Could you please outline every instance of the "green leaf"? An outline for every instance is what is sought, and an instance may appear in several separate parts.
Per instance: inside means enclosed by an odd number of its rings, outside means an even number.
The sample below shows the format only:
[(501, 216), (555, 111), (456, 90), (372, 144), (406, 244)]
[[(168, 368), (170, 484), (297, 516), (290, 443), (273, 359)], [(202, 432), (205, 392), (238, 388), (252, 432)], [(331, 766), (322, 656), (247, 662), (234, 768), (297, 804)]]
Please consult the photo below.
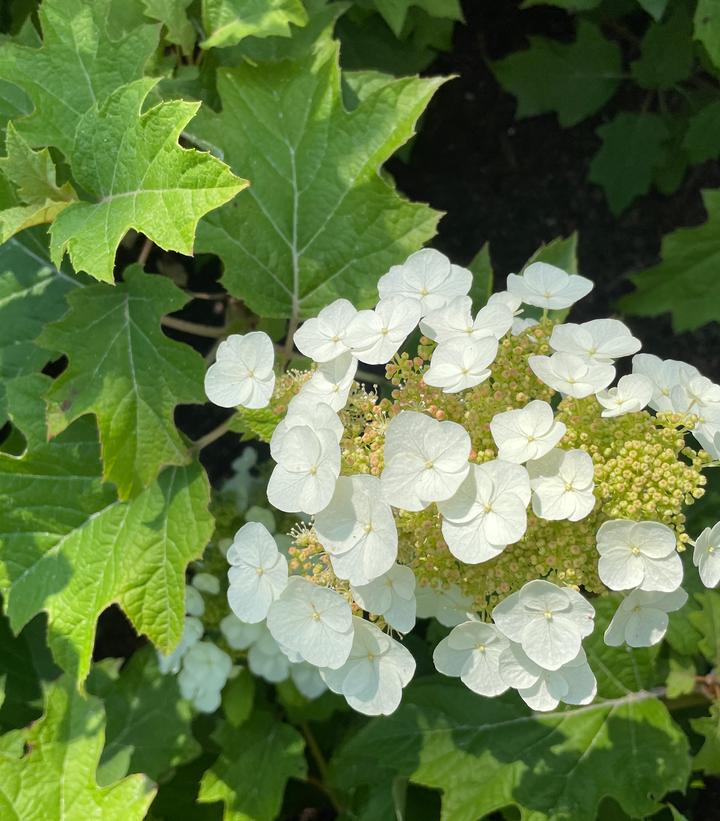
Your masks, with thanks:
[(698, 645), (700, 651), (714, 668), (720, 664), (720, 592), (710, 591), (694, 595), (696, 599), (701, 605), (702, 609), (689, 614), (689, 620), (702, 636)]
[(55, 661), (82, 681), (89, 670), (97, 617), (112, 603), (120, 604), (138, 633), (145, 633), (164, 653), (170, 652), (181, 637), (184, 619), (186, 565), (200, 556), (212, 533), (214, 524), (208, 512), (209, 486), (203, 470), (198, 464), (166, 469), (155, 483), (129, 503), (118, 502), (112, 487), (102, 483), (97, 435), (89, 419), (81, 419), (49, 443), (19, 458), (0, 453), (0, 583), (11, 625), (16, 633), (36, 614), (44, 609), (49, 615), (49, 642)]
[(661, 19), (670, 0), (637, 0), (638, 4), (656, 21)]
[(263, 442), (269, 442), (275, 429), (281, 418), (274, 413), (270, 408), (254, 409), (238, 408), (236, 414), (230, 419), (229, 430), (234, 432), (243, 434), (243, 439), (257, 439)]
[(459, 21), (463, 20), (463, 13), (458, 0), (374, 0), (374, 5), (397, 38), (401, 37), (405, 28), (410, 8), (414, 6), (421, 8), (430, 16), (437, 19), (447, 19)]
[(539, 261), (554, 265), (571, 274), (578, 274), (578, 268), (577, 253), (578, 235), (576, 231), (566, 237), (558, 237), (543, 245), (537, 250), (533, 254), (524, 265), (523, 269), (532, 263)]
[(344, 108), (341, 97), (336, 44), (317, 55), (297, 62), (258, 67), (247, 65), (218, 71), (218, 84), (224, 111), (219, 115), (204, 109), (192, 129), (204, 142), (221, 147), (232, 167), (243, 165), (254, 182), (247, 195), (202, 221), (198, 233), (198, 251), (219, 253), (225, 266), (224, 283), (233, 295), (244, 300), (253, 311), (265, 317), (310, 316), (337, 296), (343, 295), (361, 307), (376, 301), (376, 281), (389, 266), (403, 260), (433, 235), (439, 214), (425, 205), (411, 203), (400, 197), (378, 171), (383, 162), (414, 133), (412, 127), (443, 79), (389, 79), (369, 92), (350, 113)]
[(698, 0), (694, 17), (694, 37), (702, 43), (708, 55), (715, 66), (720, 67), (720, 0)]
[(16, 187), (17, 205), (0, 211), (0, 243), (7, 241), (10, 237), (29, 227), (53, 221), (57, 215), (73, 201), (78, 200), (75, 191), (69, 183), (58, 186), (56, 180), (56, 168), (48, 150), (33, 151), (28, 144), (17, 132), (11, 122), (6, 132), (6, 146), (7, 156), (0, 159), (0, 170), (7, 181)]
[(108, 19), (113, 0), (44, 0), (38, 13), (43, 34), (43, 45), (39, 49), (16, 43), (6, 43), (0, 51), (0, 78), (21, 88), (34, 104), (34, 112), (15, 123), (20, 134), (33, 146), (54, 145), (69, 156), (73, 148), (76, 129), (84, 114), (96, 104), (100, 104), (118, 87), (141, 77), (146, 63), (157, 45), (159, 26), (143, 25), (115, 37)]
[(203, 0), (203, 23), (208, 36), (200, 46), (205, 49), (235, 45), (248, 36), (267, 37), (276, 36), (289, 37), (291, 33), (290, 25), (303, 26), (308, 22), (308, 16), (301, 0)]
[(98, 783), (103, 784), (111, 783), (128, 774), (139, 772), (157, 780), (175, 767), (191, 760), (200, 754), (201, 748), (191, 732), (193, 713), (190, 703), (181, 698), (176, 676), (160, 674), (155, 651), (148, 646), (133, 655), (116, 678), (94, 669), (88, 680), (88, 691), (103, 699), (107, 719), (106, 740), (98, 771)]
[(616, 44), (605, 39), (598, 28), (589, 22), (581, 21), (578, 27), (577, 38), (574, 43), (567, 44), (541, 37), (530, 36), (530, 48), (512, 54), (492, 65), (493, 71), (503, 88), (518, 98), (517, 116), (521, 118), (549, 112), (556, 112), (561, 125), (565, 127), (574, 125), (599, 110), (613, 95), (620, 81), (622, 69), (620, 49)]
[(153, 786), (144, 775), (133, 775), (111, 786), (99, 787), (95, 780), (95, 770), (103, 747), (104, 733), (104, 714), (102, 703), (94, 698), (85, 699), (78, 693), (72, 680), (65, 678), (48, 689), (45, 716), (23, 735), (27, 752), (21, 757), (0, 755), (0, 814), (3, 818), (30, 821), (129, 821), (143, 819), (156, 792)]
[(696, 670), (693, 662), (680, 661), (675, 658), (671, 657), (669, 661), (670, 670), (667, 677), (666, 684), (666, 694), (668, 699), (675, 699), (681, 696), (690, 694), (694, 692), (696, 685)]
[(716, 287), (718, 266), (720, 262), (720, 191), (707, 190), (702, 193), (708, 220), (700, 226), (678, 229), (662, 238), (661, 261), (658, 265), (629, 275), (637, 290), (621, 299), (619, 305), (622, 310), (632, 314), (652, 317), (671, 311), (674, 330), (679, 333), (697, 328), (711, 321), (720, 319), (720, 296)]
[(144, 79), (120, 88), (100, 107), (93, 107), (81, 120), (71, 157), (72, 172), (78, 183), (96, 196), (96, 202), (78, 202), (65, 209), (51, 227), (51, 256), (57, 266), (67, 252), (75, 269), (88, 272), (97, 279), (112, 282), (116, 249), (125, 233), (132, 228), (143, 233), (163, 249), (192, 255), (197, 221), (209, 211), (227, 202), (246, 186), (247, 182), (234, 176), (225, 164), (206, 153), (179, 147), (177, 139), (200, 105), (179, 100), (162, 103), (141, 114), (142, 104), (157, 80)]
[(196, 39), (196, 30), (187, 15), (187, 9), (194, 0), (142, 0), (146, 16), (163, 23), (165, 27), (165, 40), (180, 47), (185, 55), (191, 55)]
[(246, 821), (249, 817), (256, 821), (273, 821), (279, 813), (286, 784), (289, 778), (304, 778), (308, 767), (304, 756), (304, 739), (294, 728), (265, 711), (258, 711), (238, 728), (224, 722), (213, 736), (221, 750), (219, 758), (202, 778), (198, 801), (202, 803), (221, 801), (225, 804), (224, 821)]
[(222, 705), (225, 716), (230, 724), (237, 727), (244, 723), (250, 715), (253, 707), (256, 680), (246, 667), (242, 667), (234, 678), (230, 680), (223, 690), (222, 695)]
[(717, 136), (720, 132), (720, 101), (714, 101), (704, 107), (690, 118), (683, 145), (692, 163), (700, 163), (709, 159), (713, 159), (720, 155), (720, 140)]
[(61, 320), (46, 327), (38, 340), (39, 345), (68, 355), (68, 367), (54, 382), (47, 396), (49, 434), (56, 435), (81, 416), (93, 412), (97, 417), (102, 447), (104, 478), (115, 483), (122, 499), (136, 494), (154, 480), (163, 466), (188, 464), (190, 457), (186, 444), (174, 424), (173, 413), (177, 404), (205, 402), (203, 383), (205, 367), (202, 357), (187, 345), (169, 339), (159, 328), (162, 315), (179, 310), (187, 301), (187, 296), (165, 277), (144, 274), (138, 265), (124, 271), (125, 282), (113, 288), (98, 283), (68, 294), (70, 310)]
[(429, 681), (415, 683), (406, 690), (400, 708), (391, 717), (370, 721), (342, 747), (331, 763), (332, 781), (342, 790), (354, 790), (363, 785), (377, 786), (404, 774), (413, 783), (442, 790), (442, 818), (454, 821), (472, 821), (513, 804), (526, 819), (594, 819), (602, 798), (611, 797), (631, 816), (642, 816), (656, 810), (656, 800), (670, 790), (684, 790), (690, 770), (687, 739), (661, 702), (645, 692), (605, 702), (548, 714), (530, 713), (515, 693), (490, 700), (477, 696), (459, 685)]
[(470, 293), (475, 311), (486, 304), (493, 290), (493, 273), (489, 250), (489, 243), (485, 242), (469, 264), (468, 269), (473, 273), (473, 281)]
[(635, 198), (649, 191), (655, 170), (664, 160), (664, 144), (670, 134), (660, 116), (650, 113), (640, 113), (620, 112), (613, 121), (598, 128), (597, 133), (602, 139), (602, 146), (591, 162), (589, 174), (589, 180), (603, 187), (612, 213), (617, 216), (622, 213)]
[(590, 10), (595, 8), (600, 4), (601, 0), (524, 0), (520, 8), (528, 8), (541, 5), (546, 6), (553, 6), (561, 8), (572, 13), (576, 13)]
[(692, 21), (686, 9), (680, 4), (675, 7), (672, 14), (664, 21), (651, 24), (643, 38), (640, 57), (630, 65), (632, 75), (640, 87), (650, 89), (671, 89), (678, 83), (687, 79), (691, 74), (693, 63)]
[(704, 738), (703, 744), (693, 761), (694, 768), (702, 771), (707, 775), (720, 775), (720, 702), (716, 701), (711, 704), (709, 717), (690, 719), (690, 724), (693, 730)]

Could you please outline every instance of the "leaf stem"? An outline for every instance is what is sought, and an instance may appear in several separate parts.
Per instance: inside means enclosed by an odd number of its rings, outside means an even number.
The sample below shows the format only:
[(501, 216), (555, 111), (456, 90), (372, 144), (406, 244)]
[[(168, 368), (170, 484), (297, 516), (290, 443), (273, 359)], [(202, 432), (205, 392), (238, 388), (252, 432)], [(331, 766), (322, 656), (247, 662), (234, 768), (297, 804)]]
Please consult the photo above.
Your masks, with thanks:
[(222, 326), (213, 326), (195, 323), (175, 317), (168, 316), (164, 316), (161, 321), (161, 325), (177, 330), (197, 336), (220, 339), (225, 336), (227, 332), (226, 328)]
[(235, 414), (233, 414), (209, 432), (193, 442), (191, 448), (193, 452), (198, 452), (214, 442), (230, 431), (230, 426)]
[(342, 812), (343, 808), (328, 785), (329, 773), (327, 762), (307, 722), (300, 722), (299, 727), (302, 733), (305, 738), (308, 749), (320, 775), (320, 780), (308, 775), (307, 781), (317, 787), (325, 793), (336, 811)]
[(150, 253), (154, 245), (153, 241), (146, 237), (143, 244), (140, 252), (137, 259), (137, 264), (144, 268)]

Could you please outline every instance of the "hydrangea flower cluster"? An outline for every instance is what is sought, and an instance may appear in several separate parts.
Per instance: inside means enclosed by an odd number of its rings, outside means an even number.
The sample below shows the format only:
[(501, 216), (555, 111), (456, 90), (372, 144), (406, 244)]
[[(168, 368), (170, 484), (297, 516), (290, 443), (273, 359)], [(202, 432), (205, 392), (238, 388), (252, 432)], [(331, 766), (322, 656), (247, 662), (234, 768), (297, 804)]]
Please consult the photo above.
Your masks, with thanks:
[[(303, 324), (293, 337), (298, 351), (316, 364), (307, 372), (289, 371), (274, 378), (268, 370), (269, 339), (257, 333), (231, 337), (207, 376), (207, 396), (224, 406), (267, 407), (267, 416), (278, 419), (269, 446), (275, 464), (266, 497), (277, 510), (301, 515), (286, 556), (263, 524), (247, 524), (238, 531), (228, 553), (228, 600), (233, 613), (222, 629), (231, 647), (249, 649), (249, 663), (269, 679), (302, 669), (313, 691), (326, 687), (342, 695), (355, 710), (372, 715), (393, 713), (416, 665), (401, 639), (420, 618), (435, 617), (451, 631), (433, 651), (436, 668), (486, 697), (514, 688), (533, 710), (552, 710), (560, 703), (587, 704), (595, 697), (596, 683), (582, 646), (594, 628), (593, 597), (617, 591), (623, 596), (604, 637), (609, 645), (649, 646), (663, 639), (670, 613), (684, 605), (682, 553), (690, 542), (703, 583), (714, 587), (720, 580), (720, 524), (703, 532), (694, 544), (685, 532), (683, 508), (703, 495), (704, 469), (720, 461), (720, 389), (687, 364), (638, 353), (642, 344), (619, 319), (564, 324), (548, 312), (566, 311), (593, 288), (591, 281), (543, 262), (532, 263), (475, 313), (469, 295), (473, 274), (427, 248), (379, 278), (379, 301), (373, 310), (356, 310), (348, 300), (338, 299)], [(358, 365), (385, 365), (392, 394), (383, 398), (356, 380)], [(415, 356), (400, 350), (417, 327), (422, 334)], [(619, 367), (632, 371), (616, 380)]]

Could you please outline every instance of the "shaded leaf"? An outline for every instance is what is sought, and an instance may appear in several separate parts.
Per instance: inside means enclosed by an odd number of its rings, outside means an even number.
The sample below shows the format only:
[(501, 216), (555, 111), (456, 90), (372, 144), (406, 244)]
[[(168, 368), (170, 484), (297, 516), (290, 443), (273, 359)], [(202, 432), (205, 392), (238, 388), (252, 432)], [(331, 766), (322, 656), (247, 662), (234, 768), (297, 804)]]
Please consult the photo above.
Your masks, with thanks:
[(720, 0), (698, 0), (694, 17), (694, 37), (702, 43), (715, 66), (720, 67)]
[(693, 64), (692, 20), (684, 6), (680, 3), (664, 21), (651, 24), (643, 38), (640, 57), (631, 64), (631, 75), (641, 87), (649, 89), (669, 89), (690, 76)]
[(709, 590), (694, 597), (700, 603), (702, 609), (693, 612), (687, 617), (700, 634), (701, 638), (698, 644), (699, 650), (713, 667), (720, 665), (720, 592)]
[(486, 304), (493, 290), (493, 273), (489, 250), (489, 243), (486, 242), (473, 258), (467, 267), (473, 273), (473, 280), (470, 293), (475, 311)]
[(145, 12), (147, 16), (162, 23), (165, 27), (164, 37), (168, 42), (180, 46), (184, 54), (191, 55), (196, 39), (196, 30), (187, 15), (187, 10), (193, 0), (142, 0)]
[(704, 738), (703, 743), (693, 761), (693, 767), (709, 775), (720, 775), (720, 702), (716, 701), (710, 705), (710, 716), (689, 720), (693, 730)]
[(716, 158), (720, 153), (720, 108), (720, 101), (714, 101), (704, 107), (690, 118), (683, 146), (692, 162), (697, 163)]

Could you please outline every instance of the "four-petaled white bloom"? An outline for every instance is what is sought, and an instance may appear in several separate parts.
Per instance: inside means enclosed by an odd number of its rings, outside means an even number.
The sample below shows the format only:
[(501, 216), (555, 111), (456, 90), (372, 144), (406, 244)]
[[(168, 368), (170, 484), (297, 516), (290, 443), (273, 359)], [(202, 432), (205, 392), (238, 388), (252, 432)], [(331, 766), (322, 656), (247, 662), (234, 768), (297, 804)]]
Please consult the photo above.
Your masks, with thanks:
[(266, 625), (262, 622), (251, 624), (239, 620), (232, 612), (222, 619), (219, 625), (221, 633), (227, 642), (230, 648), (237, 650), (246, 650), (259, 640), (263, 634), (267, 632)]
[(320, 311), (317, 317), (306, 320), (300, 328), (295, 332), (293, 340), (295, 345), (301, 353), (318, 363), (327, 362), (349, 351), (349, 347), (344, 342), (348, 326), (357, 313), (352, 303), (345, 299), (337, 299)]
[(659, 643), (666, 633), (669, 621), (668, 613), (678, 610), (686, 603), (688, 596), (684, 590), (679, 588), (671, 592), (651, 592), (640, 590), (634, 590), (621, 602), (604, 634), (605, 643), (610, 646), (619, 646), (626, 642), (630, 647), (648, 647)]
[(508, 308), (514, 316), (516, 316), (522, 313), (522, 299), (517, 295), (506, 291), (495, 292), (489, 296), (486, 305), (502, 305)]
[(541, 458), (558, 444), (566, 432), (565, 424), (556, 420), (551, 406), (543, 400), (533, 400), (522, 408), (496, 414), (491, 421), (490, 428), (494, 440), (498, 447), (498, 459), (519, 464)]
[(693, 564), (698, 567), (700, 577), (704, 585), (709, 588), (715, 588), (720, 582), (720, 522), (711, 527), (706, 527), (695, 541), (693, 555)]
[(527, 528), (527, 516), (526, 511), (531, 495), (528, 473), (523, 466), (497, 460), (492, 460), (479, 465), (471, 464), (469, 473), (455, 494), (448, 500), (438, 503), (438, 508), (443, 518), (442, 532), (451, 553), (461, 561), (472, 564), (487, 561), (499, 555), (506, 547), (522, 538)]
[(231, 566), (228, 572), (229, 587), (227, 594), (229, 604), (236, 616), (244, 622), (253, 623), (259, 622), (266, 618), (269, 607), (284, 590), (288, 580), (288, 565), (285, 556), (280, 553), (274, 538), (262, 524), (255, 522), (247, 522), (236, 534), (226, 557)]
[(314, 430), (330, 430), (338, 442), (342, 438), (344, 431), (343, 424), (338, 415), (327, 403), (319, 403), (313, 398), (303, 395), (301, 391), (290, 401), (286, 415), (276, 426), (270, 441), (271, 455), (279, 450), (282, 440), (290, 428), (297, 426), (310, 426)]
[(529, 265), (521, 275), (509, 274), (507, 278), (507, 290), (521, 299), (523, 303), (546, 309), (561, 309), (568, 308), (589, 293), (593, 287), (593, 281), (579, 275), (569, 274), (557, 267), (544, 262), (536, 262)]
[(353, 585), (351, 591), (355, 602), (365, 610), (376, 615), (382, 615), (389, 625), (401, 633), (407, 633), (414, 627), (416, 619), (415, 577), (411, 568), (396, 564), (382, 576), (367, 584), (358, 586)]
[(346, 341), (355, 356), (361, 361), (368, 364), (384, 364), (390, 361), (408, 336), (418, 324), (421, 313), (420, 301), (414, 299), (395, 296), (380, 300), (374, 310), (360, 310), (348, 326)]
[(596, 397), (604, 409), (601, 413), (602, 417), (615, 417), (629, 413), (639, 412), (647, 406), (652, 397), (654, 388), (650, 379), (642, 374), (630, 374), (620, 378), (617, 386), (598, 393)]
[(205, 604), (202, 596), (199, 590), (191, 585), (186, 585), (185, 590), (185, 613), (191, 616), (200, 617), (205, 613)]
[(674, 411), (694, 413), (699, 409), (706, 408), (717, 408), (720, 404), (720, 386), (714, 383), (709, 379), (700, 375), (686, 378), (681, 375), (681, 383), (674, 386), (671, 390), (671, 400)]
[(232, 660), (227, 654), (209, 641), (202, 641), (195, 644), (188, 650), (183, 659), (183, 666), (177, 678), (181, 696), (191, 702), (199, 712), (212, 713), (221, 705), (221, 692), (232, 670)]
[(641, 346), (640, 340), (632, 336), (630, 329), (621, 321), (609, 318), (592, 320), (582, 324), (568, 323), (554, 326), (549, 342), (554, 351), (576, 355), (598, 363), (612, 363), (617, 358), (628, 356), (640, 350)]
[(247, 663), (251, 672), (271, 683), (277, 683), (287, 680), (290, 673), (291, 663), (285, 651), (272, 636), (265, 625), (263, 625), (263, 632), (250, 648), (247, 657)]
[(544, 580), (533, 580), (499, 603), (493, 610), (493, 619), (502, 633), (513, 642), (517, 642), (532, 661), (547, 670), (555, 670), (576, 658), (581, 648), (582, 639), (591, 633), (594, 627), (594, 608), (584, 597), (569, 587), (560, 587)]
[(267, 619), (267, 625), (274, 639), (284, 648), (299, 655), (301, 659), (319, 667), (337, 668), (344, 664), (349, 654), (353, 641), (353, 629), (351, 609), (345, 599), (331, 589), (321, 587), (299, 576), (292, 576), (280, 597), (270, 607)]
[(425, 316), (419, 324), (424, 335), (439, 343), (460, 340), (468, 341), (481, 339), (490, 336), (498, 340), (507, 333), (513, 323), (513, 314), (508, 306), (497, 302), (485, 305), (472, 319), (472, 302), (470, 296), (456, 297), (445, 306)]
[(569, 353), (557, 352), (550, 356), (540, 355), (532, 355), (528, 357), (528, 364), (540, 381), (557, 391), (574, 398), (583, 398), (606, 388), (613, 380), (615, 376), (615, 369), (613, 365), (602, 363), (593, 363), (584, 358)]
[(339, 669), (325, 669), (320, 672), (327, 685), (333, 692), (343, 695), (350, 706), (357, 711), (369, 715), (389, 715), (396, 710), (401, 700), (402, 690), (410, 681), (415, 671), (415, 661), (407, 649), (368, 621), (353, 616), (354, 628), (354, 637), (348, 658)]
[(632, 371), (647, 376), (652, 382), (654, 387), (652, 399), (649, 404), (651, 408), (657, 411), (672, 411), (671, 391), (673, 387), (682, 383), (683, 379), (688, 379), (700, 374), (696, 368), (684, 362), (675, 360), (663, 360), (652, 354), (636, 354), (632, 360)]
[(423, 249), (414, 253), (401, 265), (392, 266), (388, 272), (378, 280), (378, 290), (380, 298), (385, 299), (396, 296), (415, 299), (420, 303), (422, 315), (441, 307), (455, 297), (467, 294), (472, 284), (472, 273), (466, 269), (451, 263), (445, 255), (433, 249)]
[(186, 616), (184, 622), (184, 628), (180, 641), (175, 649), (172, 653), (165, 655), (159, 652), (157, 653), (159, 670), (163, 674), (171, 673), (176, 674), (180, 669), (183, 658), (190, 648), (202, 638), (204, 632), (204, 628), (201, 621), (197, 618), (192, 616)]
[(310, 379), (302, 387), (297, 397), (308, 397), (309, 401), (316, 404), (324, 403), (330, 406), (333, 411), (339, 411), (345, 406), (357, 369), (358, 361), (351, 353), (347, 352), (331, 360), (320, 364)]
[(232, 334), (218, 346), (215, 363), (210, 366), (205, 375), (205, 391), (210, 401), (219, 406), (229, 408), (240, 406), (257, 409), (267, 406), (272, 395), (275, 383), (273, 342), (265, 332), (251, 332), (244, 335)]
[(387, 572), (393, 565), (397, 555), (398, 537), (392, 510), (383, 498), (379, 479), (370, 475), (359, 475), (339, 477), (335, 490), (328, 506), (315, 517), (315, 529), (319, 540), (329, 555), (335, 575), (356, 585), (367, 584)]
[(403, 411), (390, 422), (386, 430), (384, 453), (385, 465), (381, 477), (382, 490), (386, 501), (393, 506), (410, 511), (420, 511), (432, 502), (448, 499), (454, 494), (468, 473), (471, 444), (468, 432), (459, 424), (449, 421), (438, 421), (424, 414), (412, 411)]
[(518, 690), (519, 694), (530, 708), (537, 711), (549, 711), (555, 709), (560, 702), (577, 705), (590, 704), (597, 693), (597, 682), (587, 662), (586, 655), (581, 648), (575, 657), (555, 670), (548, 670), (534, 663), (519, 645), (511, 644), (509, 648), (502, 653), (500, 663), (503, 676), (508, 685)]
[(597, 547), (600, 557), (598, 564), (598, 575), (605, 585), (613, 590), (625, 590), (636, 587), (645, 591), (673, 592), (681, 583), (683, 575), (682, 562), (676, 548), (676, 536), (671, 528), (659, 522), (649, 521), (638, 522), (624, 519), (605, 521), (597, 531)]
[(497, 356), (498, 342), (493, 336), (469, 342), (457, 339), (447, 342), (440, 343), (433, 353), (430, 367), (423, 376), (425, 383), (432, 386), (442, 388), (444, 393), (454, 393), (474, 387), (487, 379), (491, 373), (489, 367)]
[(530, 477), (530, 482), (533, 493), (532, 505), (534, 514), (542, 519), (578, 521), (591, 513), (596, 501), (593, 491), (594, 487), (594, 467), (592, 459), (585, 451), (578, 449), (566, 451), (555, 448), (540, 459), (528, 462), (526, 466)]
[(425, 586), (417, 586), (416, 591), (416, 613), (418, 618), (436, 618), (439, 623), (446, 627), (454, 627), (466, 621), (472, 617), (473, 601), (472, 597), (463, 594), (458, 585), (452, 584), (445, 588), (441, 589)]
[(316, 514), (330, 502), (340, 470), (340, 448), (334, 431), (328, 428), (313, 429), (308, 419), (308, 424), (297, 424), (284, 430), (281, 436), (271, 439), (271, 454), (277, 463), (274, 469), (267, 487), (267, 499), (278, 509), (287, 512), (302, 511), (309, 514)]
[(509, 686), (502, 677), (500, 660), (502, 652), (509, 647), (509, 643), (496, 626), (477, 621), (468, 621), (453, 628), (449, 635), (436, 646), (433, 655), (433, 659), (436, 669), (445, 675), (459, 677), (470, 690), (487, 697), (497, 696), (506, 691)]

